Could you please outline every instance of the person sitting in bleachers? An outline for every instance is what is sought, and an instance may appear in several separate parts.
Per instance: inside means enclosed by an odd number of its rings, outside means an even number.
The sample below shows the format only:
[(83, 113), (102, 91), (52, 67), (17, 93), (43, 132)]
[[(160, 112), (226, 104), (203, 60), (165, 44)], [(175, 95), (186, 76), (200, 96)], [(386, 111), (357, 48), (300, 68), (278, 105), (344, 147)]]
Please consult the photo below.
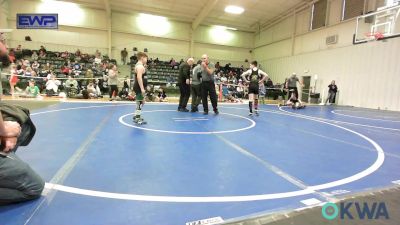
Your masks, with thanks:
[(63, 64), (60, 69), (63, 74), (68, 75), (72, 72), (70, 71), (72, 71), (67, 62)]
[(30, 63), (30, 61), (28, 60), (22, 60), (23, 69), (26, 70), (26, 68), (31, 66)]
[(33, 51), (31, 58), (32, 61), (37, 61), (39, 57), (36, 51)]
[(167, 95), (166, 91), (162, 88), (159, 88), (158, 93), (158, 98), (160, 102), (168, 102)]
[(37, 73), (39, 72), (40, 65), (36, 59), (32, 65), (32, 69)]
[(35, 85), (35, 81), (34, 80), (30, 80), (29, 83), (28, 87), (26, 88), (25, 93), (26, 94), (25, 97), (31, 98), (35, 98), (39, 96), (40, 92), (39, 88)]
[(75, 56), (77, 57), (81, 56), (81, 52), (80, 49), (77, 49), (76, 53), (75, 51)]
[(95, 56), (94, 61), (95, 64), (101, 64), (102, 60), (100, 54), (99, 54)]
[(75, 76), (79, 76), (81, 74), (82, 70), (82, 65), (79, 63), (78, 62), (76, 59), (74, 65), (73, 63), (72, 72), (73, 72)]
[(52, 74), (49, 80), (47, 80), (46, 85), (46, 92), (47, 96), (52, 96), (58, 93), (58, 88), (61, 83), (59, 80), (56, 80), (56, 76)]
[(22, 59), (23, 57), (21, 44), (20, 46), (19, 44), (17, 48), (15, 48), (15, 53), (16, 59)]
[(46, 63), (46, 65), (44, 65), (40, 72), (40, 76), (43, 77), (48, 77), (46, 76), (50, 73), (52, 66), (49, 64), (51, 63)]
[(85, 78), (87, 78), (89, 80), (93, 80), (94, 76), (93, 71), (91, 69), (87, 69), (86, 73), (85, 74)]
[(69, 74), (68, 78), (65, 83), (65, 88), (67, 93), (67, 97), (75, 97), (77, 95), (78, 91), (78, 82), (70, 75)]
[(11, 63), (15, 63), (16, 60), (15, 53), (12, 49), (10, 49), (8, 54), (9, 56), (10, 61)]
[(243, 98), (245, 94), (243, 81), (240, 79), (238, 83), (238, 86), (236, 88), (236, 97), (239, 98)]
[(36, 72), (34, 70), (33, 71), (31, 67), (27, 67), (25, 71), (24, 76), (31, 77), (29, 76), (36, 77)]
[(89, 96), (89, 98), (99, 98), (97, 97), (101, 96), (101, 94), (100, 90), (97, 84), (95, 84), (91, 79), (88, 84), (86, 88)]
[(158, 96), (155, 95), (154, 88), (152, 85), (151, 85), (147, 86), (147, 87), (145, 99), (146, 102), (155, 102), (159, 101)]
[(47, 53), (47, 51), (44, 46), (40, 46), (42, 47), (39, 49), (39, 58), (45, 58)]
[(63, 51), (65, 52), (62, 52), (60, 57), (64, 59), (68, 59), (70, 56), (69, 52), (67, 51)]

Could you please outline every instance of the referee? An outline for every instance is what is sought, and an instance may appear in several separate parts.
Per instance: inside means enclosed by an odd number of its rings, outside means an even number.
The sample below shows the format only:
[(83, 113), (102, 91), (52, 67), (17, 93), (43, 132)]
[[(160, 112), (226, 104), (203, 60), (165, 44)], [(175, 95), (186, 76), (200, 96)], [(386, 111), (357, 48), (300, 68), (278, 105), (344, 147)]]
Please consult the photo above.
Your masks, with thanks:
[(178, 111), (183, 112), (188, 112), (190, 111), (186, 108), (190, 95), (190, 78), (191, 68), (194, 62), (194, 58), (189, 58), (186, 62), (182, 62), (182, 63), (179, 67), (179, 78), (178, 82), (180, 93)]
[(215, 88), (214, 77), (215, 66), (213, 63), (209, 62), (209, 58), (205, 53), (202, 57), (201, 70), (202, 83), (201, 85), (203, 109), (204, 109), (204, 115), (207, 115), (209, 110), (208, 107), (208, 97), (209, 95), (212, 105), (215, 114), (219, 114), (219, 112), (217, 106), (217, 97)]
[(294, 93), (297, 99), (298, 98), (299, 98), (298, 88), (297, 87), (297, 83), (301, 84), (299, 85), (303, 87), (305, 86), (303, 84), (296, 75), (296, 73), (293, 73), (287, 80), (285, 86), (289, 93), (288, 94), (288, 101), (291, 97), (291, 94)]

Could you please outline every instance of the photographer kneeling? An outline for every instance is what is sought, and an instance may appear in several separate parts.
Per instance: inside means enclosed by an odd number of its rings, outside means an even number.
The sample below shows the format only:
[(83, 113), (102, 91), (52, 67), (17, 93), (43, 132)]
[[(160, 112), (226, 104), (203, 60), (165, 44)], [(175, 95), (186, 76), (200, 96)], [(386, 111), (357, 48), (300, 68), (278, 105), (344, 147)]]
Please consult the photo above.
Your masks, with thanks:
[(36, 129), (29, 117), (29, 111), (21, 107), (15, 106), (2, 102), (0, 102), (0, 175), (0, 205), (21, 202), (38, 198), (41, 194), (44, 188), (44, 182), (40, 176), (33, 171), (29, 165), (21, 160), (15, 153), (18, 147), (28, 145), (35, 133)]

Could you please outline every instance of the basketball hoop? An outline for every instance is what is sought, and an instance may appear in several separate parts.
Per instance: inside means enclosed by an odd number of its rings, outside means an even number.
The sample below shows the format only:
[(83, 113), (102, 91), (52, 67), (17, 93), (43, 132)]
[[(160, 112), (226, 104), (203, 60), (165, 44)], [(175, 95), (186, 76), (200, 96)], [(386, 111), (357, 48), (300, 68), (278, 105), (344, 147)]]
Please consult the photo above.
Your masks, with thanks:
[(375, 41), (384, 39), (386, 37), (380, 32), (368, 32), (370, 33), (366, 33), (365, 35), (369, 41), (371, 41), (375, 40)]

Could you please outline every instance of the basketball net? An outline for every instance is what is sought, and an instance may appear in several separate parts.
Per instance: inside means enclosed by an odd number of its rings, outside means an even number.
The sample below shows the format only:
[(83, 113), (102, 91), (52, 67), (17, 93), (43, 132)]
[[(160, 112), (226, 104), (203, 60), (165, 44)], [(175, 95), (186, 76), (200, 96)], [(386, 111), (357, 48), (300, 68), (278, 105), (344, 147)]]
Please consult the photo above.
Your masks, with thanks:
[(373, 41), (381, 40), (386, 37), (380, 32), (372, 32), (370, 33), (366, 33), (365, 36), (369, 38), (368, 39), (369, 41)]

